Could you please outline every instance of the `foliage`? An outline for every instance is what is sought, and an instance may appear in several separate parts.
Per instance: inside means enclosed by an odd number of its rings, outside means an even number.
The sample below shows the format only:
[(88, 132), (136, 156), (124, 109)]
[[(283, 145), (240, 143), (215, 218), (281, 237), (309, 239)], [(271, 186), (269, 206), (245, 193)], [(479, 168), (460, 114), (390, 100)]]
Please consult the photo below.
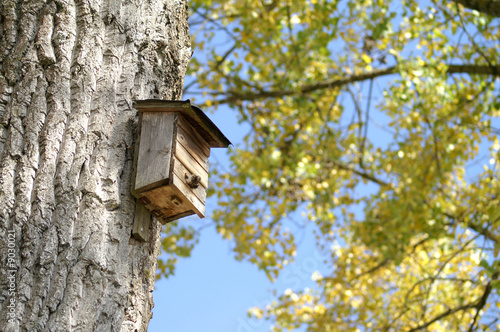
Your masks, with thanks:
[(500, 226), (499, 81), (500, 19), (449, 1), (404, 1), (360, 0), (350, 1), (296, 0), (227, 1), (192, 0), (191, 30), (194, 35), (194, 55), (190, 70), (195, 79), (187, 85), (186, 94), (201, 93), (206, 107), (228, 104), (252, 130), (245, 136), (243, 144), (231, 149), (232, 172), (221, 173), (214, 187), (220, 208), (213, 215), (218, 232), (232, 243), (237, 259), (252, 261), (272, 279), (293, 259), (298, 246), (294, 237), (301, 227), (313, 225), (318, 248), (329, 257), (327, 274), (315, 276), (317, 288), (289, 290), (266, 308), (253, 308), (252, 316), (273, 320), (276, 332), (304, 326), (310, 331), (481, 331), (500, 329), (499, 272)]
[(163, 276), (168, 277), (174, 274), (176, 265), (178, 261), (178, 258), (183, 258), (190, 257), (192, 250), (198, 241), (195, 229), (191, 227), (184, 227), (183, 225), (175, 223), (167, 224), (165, 233), (162, 235), (161, 248), (162, 253), (159, 258), (158, 263), (158, 272), (156, 276), (157, 280)]

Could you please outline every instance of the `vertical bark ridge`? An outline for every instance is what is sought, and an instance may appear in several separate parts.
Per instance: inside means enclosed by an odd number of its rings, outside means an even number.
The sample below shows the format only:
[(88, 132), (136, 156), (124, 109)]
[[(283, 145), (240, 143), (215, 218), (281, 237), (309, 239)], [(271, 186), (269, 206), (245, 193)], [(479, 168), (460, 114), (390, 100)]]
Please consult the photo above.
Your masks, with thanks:
[[(149, 243), (140, 244), (130, 237), (135, 207), (129, 188), (132, 169), (133, 135), (137, 121), (132, 105), (133, 100), (151, 98), (180, 99), (185, 71), (190, 55), (190, 41), (185, 0), (144, 1), (93, 0), (85, 1), (61, 0), (0, 0), (1, 16), (5, 28), (0, 36), (0, 114), (2, 121), (0, 136), (0, 264), (6, 264), (6, 230), (14, 230), (16, 237), (17, 324), (8, 324), (8, 331), (89, 331), (145, 331), (151, 317), (153, 284), (160, 241), (161, 224), (152, 223)], [(0, 322), (7, 320), (5, 307), (8, 302), (6, 268), (0, 271)]]

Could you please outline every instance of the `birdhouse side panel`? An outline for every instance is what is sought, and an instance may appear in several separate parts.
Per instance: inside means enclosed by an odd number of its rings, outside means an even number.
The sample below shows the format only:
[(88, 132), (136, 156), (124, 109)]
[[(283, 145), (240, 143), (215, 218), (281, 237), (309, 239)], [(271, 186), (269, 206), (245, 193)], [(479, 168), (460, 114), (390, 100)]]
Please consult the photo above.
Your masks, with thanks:
[(208, 170), (198, 162), (196, 157), (195, 157), (181, 144), (177, 144), (175, 151), (175, 158), (180, 161), (189, 172), (191, 176), (199, 176), (199, 184), (206, 189), (208, 186)]
[[(185, 119), (181, 115), (178, 122), (177, 133), (175, 145), (175, 159), (179, 161), (179, 163), (175, 163), (174, 170), (180, 179), (184, 179), (187, 184), (196, 192), (206, 191), (208, 187), (208, 179), (209, 165), (208, 160), (210, 153), (210, 148), (204, 139), (196, 133), (195, 129), (189, 125)], [(195, 177), (199, 177), (198, 181), (201, 188), (198, 189), (194, 184), (192, 180)], [(204, 204), (206, 195), (205, 193), (202, 195), (198, 195)]]
[(210, 150), (205, 150), (205, 146), (196, 138), (198, 137), (193, 137), (192, 132), (190, 135), (182, 126), (178, 126), (177, 131), (177, 136), (178, 144), (180, 144), (188, 151), (192, 154), (197, 161), (205, 170), (209, 171), (209, 164), (208, 159), (210, 154)]
[(207, 143), (196, 131), (184, 117), (180, 116), (177, 123), (176, 132), (176, 140), (174, 144), (174, 155), (172, 184), (177, 189), (186, 197), (193, 206), (195, 211), (200, 217), (204, 217), (206, 197), (206, 192), (208, 185), (208, 173), (209, 169), (208, 160), (210, 152), (210, 148)]
[(174, 155), (172, 183), (173, 187), (180, 191), (185, 198), (192, 204), (196, 213), (203, 219), (205, 211), (206, 191), (208, 184), (208, 170), (198, 163), (191, 153), (190, 153), (178, 139), (175, 144), (175, 150)]
[[(195, 193), (192, 188), (189, 187), (186, 183), (186, 179), (182, 178), (174, 172), (173, 177), (173, 183), (172, 188), (178, 192), (181, 197), (189, 203), (195, 213), (201, 218), (205, 218), (205, 202), (202, 202)], [(204, 192), (205, 190), (202, 186), (198, 187)]]
[[(189, 197), (191, 197), (191, 192), (196, 197), (201, 205), (205, 205), (206, 199), (206, 188), (201, 185), (201, 184), (196, 187), (192, 187), (189, 185), (189, 181), (194, 174), (188, 170), (179, 160), (174, 160), (174, 171), (173, 184), (178, 187), (182, 187), (184, 188), (183, 192), (189, 193)], [(196, 202), (192, 203), (197, 206)]]
[(174, 140), (176, 118), (178, 115), (174, 113), (146, 112), (141, 114), (139, 149), (137, 161), (135, 183), (135, 191), (142, 192), (168, 183), (171, 170), (173, 144)]
[(182, 130), (184, 134), (189, 136), (188, 140), (192, 142), (194, 146), (195, 146), (203, 152), (199, 153), (207, 157), (207, 162), (210, 155), (210, 147), (206, 140), (198, 133), (196, 131), (190, 123), (186, 119), (184, 116), (180, 116), (178, 120), (178, 125)]

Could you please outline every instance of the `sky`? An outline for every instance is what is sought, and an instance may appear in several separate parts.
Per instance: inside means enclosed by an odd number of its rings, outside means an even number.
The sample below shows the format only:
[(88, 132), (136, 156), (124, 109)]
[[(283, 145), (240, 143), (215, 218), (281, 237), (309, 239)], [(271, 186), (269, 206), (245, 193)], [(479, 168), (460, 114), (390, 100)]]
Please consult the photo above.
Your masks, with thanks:
[[(148, 331), (153, 332), (165, 331), (172, 332), (252, 332), (269, 331), (271, 323), (263, 320), (250, 319), (247, 314), (249, 308), (258, 306), (263, 307), (274, 299), (271, 290), (276, 289), (281, 294), (288, 288), (298, 290), (312, 285), (311, 274), (320, 268), (321, 262), (319, 255), (315, 250), (311, 230), (307, 230), (297, 251), (296, 261), (282, 271), (280, 278), (272, 284), (265, 273), (249, 262), (239, 262), (235, 260), (229, 243), (216, 233), (215, 227), (204, 227), (200, 235), (200, 240), (193, 250), (190, 258), (180, 259), (173, 276), (156, 282), (153, 297), (155, 305)], [(216, 111), (208, 115), (235, 147), (242, 142), (244, 136), (251, 128), (246, 124), (239, 124), (235, 111), (225, 106), (220, 106)], [(214, 221), (210, 220), (211, 213), (216, 207), (215, 197), (207, 199), (205, 220), (194, 216), (177, 221), (196, 229)], [(229, 169), (229, 160), (226, 149), (212, 149), (209, 161), (213, 165), (216, 161), (224, 169)], [(211, 42), (220, 43), (221, 47), (227, 47), (226, 42), (218, 34)], [(197, 50), (197, 57), (204, 59), (203, 51)], [(187, 84), (193, 78), (186, 77)], [(186, 94), (183, 99), (193, 97)]]
[[(252, 307), (264, 306), (272, 301), (273, 296), (269, 289), (278, 289), (281, 294), (288, 288), (297, 290), (306, 287), (312, 287), (311, 275), (316, 271), (323, 268), (321, 254), (314, 250), (313, 240), (309, 233), (305, 238), (299, 251), (296, 262), (285, 269), (276, 283), (272, 285), (263, 272), (258, 271), (256, 267), (249, 263), (235, 261), (228, 245), (212, 228), (206, 228), (202, 234), (200, 243), (194, 248), (192, 257), (181, 261), (178, 265), (174, 276), (157, 282), (153, 294), (155, 305), (153, 318), (150, 322), (149, 331), (203, 332), (250, 332), (269, 331), (271, 323), (260, 320), (254, 320), (247, 317), (247, 310)], [(200, 221), (185, 221), (197, 225)]]
[[(285, 293), (285, 289), (302, 290), (306, 287), (315, 287), (311, 277), (315, 271), (331, 270), (335, 267), (324, 265), (322, 256), (315, 248), (312, 230), (306, 228), (298, 244), (297, 256), (294, 262), (284, 269), (275, 283), (271, 283), (263, 272), (254, 265), (247, 262), (239, 262), (235, 260), (229, 243), (216, 233), (215, 227), (204, 227), (200, 235), (200, 241), (195, 247), (190, 258), (178, 260), (174, 276), (156, 282), (153, 297), (155, 304), (148, 331), (153, 332), (260, 332), (269, 331), (271, 323), (266, 321), (250, 319), (247, 314), (248, 309), (255, 306), (264, 307), (276, 297), (270, 290), (277, 290), (277, 295)], [(208, 115), (235, 146), (242, 142), (243, 137), (250, 129), (238, 123), (235, 111), (221, 105), (216, 112)], [(377, 137), (375, 144), (385, 145), (392, 136), (377, 126), (383, 127), (390, 120), (372, 108), (370, 120), (378, 125), (370, 125), (370, 137)], [(204, 225), (212, 223), (210, 219), (211, 211), (216, 208), (215, 197), (207, 199), (207, 218), (201, 219), (195, 216), (181, 219), (177, 222), (192, 226), (197, 229)], [(229, 163), (225, 149), (212, 149), (210, 162), (218, 161), (224, 169), (229, 169)], [(378, 79), (374, 87), (375, 97), (381, 93), (384, 79)], [(476, 170), (468, 169), (471, 175), (477, 174), (482, 167), (479, 163)], [(496, 119), (492, 125), (500, 128), (500, 120)], [(486, 143), (480, 147), (486, 152)], [(371, 190), (367, 185), (362, 191)], [(295, 331), (304, 332), (305, 328)], [(368, 84), (361, 88), (368, 89)]]
[[(324, 271), (335, 267), (324, 266), (322, 254), (315, 249), (312, 229), (307, 229), (299, 240), (296, 261), (284, 269), (275, 283), (271, 283), (263, 272), (248, 262), (239, 262), (235, 260), (229, 243), (216, 233), (215, 227), (204, 227), (200, 235), (200, 241), (195, 247), (190, 258), (179, 260), (174, 276), (156, 282), (153, 297), (155, 305), (148, 332), (262, 332), (270, 330), (271, 323), (263, 320), (255, 320), (248, 317), (247, 312), (250, 307), (266, 307), (275, 297), (271, 291), (276, 290), (278, 295), (284, 293), (289, 288), (295, 291), (314, 286), (311, 277), (316, 270), (325, 275)], [(235, 111), (222, 106), (214, 113), (208, 115), (234, 145), (238, 145), (249, 129), (238, 123)], [(216, 205), (213, 197), (207, 200), (207, 218), (203, 219), (193, 216), (176, 221), (188, 226), (192, 226), (196, 229), (211, 223), (210, 216)], [(210, 162), (218, 161), (228, 170), (229, 164), (225, 149), (212, 149)], [(372, 134), (382, 138), (383, 132), (372, 126)], [(495, 127), (500, 127), (500, 119), (495, 119), (492, 124)], [(385, 119), (378, 115), (375, 120), (383, 123)], [(487, 151), (488, 144), (481, 144), (481, 150)], [(482, 167), (480, 162), (477, 171), (467, 170), (473, 174), (479, 171)], [(300, 329), (295, 332), (304, 332), (306, 329)]]
[[(271, 323), (263, 320), (250, 319), (246, 313), (250, 307), (263, 307), (273, 300), (272, 290), (277, 290), (277, 294), (283, 294), (286, 289), (298, 290), (315, 286), (311, 278), (315, 271), (322, 271), (327, 268), (324, 264), (322, 254), (316, 250), (311, 228), (306, 227), (301, 235), (297, 235), (297, 255), (295, 261), (285, 268), (274, 283), (270, 282), (265, 273), (249, 262), (239, 262), (235, 260), (229, 243), (216, 233), (215, 227), (203, 227), (199, 242), (195, 247), (190, 258), (180, 259), (173, 276), (156, 282), (153, 297), (155, 305), (148, 331), (153, 332), (165, 331), (180, 332), (252, 332), (269, 331)], [(220, 106), (215, 112), (208, 115), (235, 147), (242, 142), (244, 136), (249, 130), (248, 124), (239, 124), (236, 116), (236, 112), (225, 106)], [(207, 217), (203, 219), (193, 216), (176, 221), (196, 229), (213, 222), (210, 218), (211, 212), (217, 207), (214, 197), (207, 199)], [(210, 160), (212, 164), (216, 161), (224, 168), (229, 170), (229, 161), (226, 149), (212, 149)]]
[[(167, 331), (176, 332), (252, 332), (269, 331), (270, 322), (251, 319), (246, 315), (249, 308), (257, 306), (262, 307), (271, 302), (274, 297), (271, 290), (276, 289), (282, 294), (287, 288), (296, 290), (314, 286), (311, 277), (315, 271), (324, 269), (321, 254), (315, 250), (311, 231), (306, 230), (300, 242), (296, 261), (285, 269), (275, 283), (271, 283), (264, 273), (253, 264), (236, 261), (228, 243), (217, 234), (214, 227), (205, 227), (201, 232), (200, 241), (195, 247), (190, 258), (179, 260), (174, 276), (156, 282), (153, 297), (155, 305), (148, 331), (153, 332)], [(236, 146), (242, 139), (247, 129), (238, 123), (235, 112), (221, 106), (215, 113), (208, 116)], [(206, 219), (200, 219), (195, 216), (181, 219), (177, 222), (192, 226), (196, 229), (211, 222), (210, 218), (211, 212), (216, 206), (214, 200), (208, 197)], [(210, 161), (216, 160), (228, 167), (228, 160), (225, 149), (212, 149)]]

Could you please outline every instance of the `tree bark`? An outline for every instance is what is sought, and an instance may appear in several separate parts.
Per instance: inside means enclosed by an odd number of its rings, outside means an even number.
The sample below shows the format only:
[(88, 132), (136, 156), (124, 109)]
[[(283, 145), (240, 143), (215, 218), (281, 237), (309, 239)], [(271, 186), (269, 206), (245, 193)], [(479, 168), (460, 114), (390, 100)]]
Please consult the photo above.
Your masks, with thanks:
[(184, 0), (0, 0), (0, 166), (0, 324), (2, 331), (146, 331), (153, 306), (152, 294), (159, 251), (161, 225), (156, 221), (151, 223), (148, 242), (140, 243), (131, 238), (136, 200), (130, 195), (134, 132), (137, 125), (136, 111), (132, 107), (133, 100), (151, 98), (180, 99), (186, 67), (190, 57), (190, 40), (187, 22), (187, 6)]

